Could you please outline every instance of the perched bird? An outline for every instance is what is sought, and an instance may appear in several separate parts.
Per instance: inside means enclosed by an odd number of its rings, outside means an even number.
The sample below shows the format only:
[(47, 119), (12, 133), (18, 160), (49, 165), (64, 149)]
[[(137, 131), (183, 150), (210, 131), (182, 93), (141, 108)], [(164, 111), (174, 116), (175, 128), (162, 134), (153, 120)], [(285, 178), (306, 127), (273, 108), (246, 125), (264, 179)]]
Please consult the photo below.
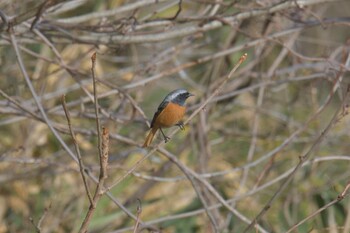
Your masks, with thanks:
[(153, 117), (151, 124), (151, 129), (144, 142), (143, 147), (148, 147), (151, 143), (158, 129), (160, 129), (165, 141), (166, 142), (170, 139), (164, 133), (162, 129), (176, 125), (180, 127), (180, 129), (184, 129), (184, 125), (181, 121), (185, 113), (186, 108), (185, 103), (186, 99), (194, 95), (183, 89), (178, 89), (169, 93), (164, 99), (159, 106)]

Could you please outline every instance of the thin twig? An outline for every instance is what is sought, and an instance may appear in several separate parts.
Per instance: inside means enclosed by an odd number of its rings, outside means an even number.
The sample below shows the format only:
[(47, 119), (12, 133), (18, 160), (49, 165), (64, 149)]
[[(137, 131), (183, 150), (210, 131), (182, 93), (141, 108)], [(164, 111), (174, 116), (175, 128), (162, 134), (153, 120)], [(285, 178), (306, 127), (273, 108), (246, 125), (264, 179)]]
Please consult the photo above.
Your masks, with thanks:
[(38, 228), (41, 229), (41, 226), (47, 214), (51, 207), (51, 202), (48, 207), (45, 207), (44, 212), (38, 222)]
[(36, 225), (33, 218), (31, 217), (29, 217), (29, 220), (35, 229), (35, 230), (37, 233), (41, 233), (41, 229)]
[(18, 101), (11, 97), (7, 94), (1, 89), (0, 90), (0, 95), (4, 97), (6, 99), (11, 103), (15, 105), (17, 108), (30, 115), (33, 119), (40, 120), (40, 117), (36, 116), (34, 112), (29, 109), (30, 108), (25, 107), (18, 102)]
[(348, 191), (350, 188), (350, 182), (348, 182), (341, 194), (339, 194), (337, 198), (330, 202), (318, 209), (314, 212), (305, 218), (301, 221), (296, 224), (287, 231), (285, 232), (288, 233), (289, 233), (297, 229), (298, 227), (314, 217), (319, 214), (323, 211), (341, 201), (347, 196), (349, 195)]
[(96, 57), (96, 53), (95, 51), (91, 57), (92, 66), (91, 64), (91, 71), (93, 83), (93, 88), (94, 104), (95, 110), (96, 126), (98, 143), (98, 147), (100, 162), (101, 167), (102, 165), (102, 160), (101, 162), (102, 153), (101, 134), (101, 129), (99, 115), (98, 92), (97, 94), (97, 80), (95, 76)]
[(40, 18), (43, 14), (48, 6), (51, 4), (52, 0), (45, 0), (45, 2), (41, 4), (38, 8), (37, 12), (33, 21), (32, 22), (30, 29), (30, 30), (34, 30), (33, 29), (36, 25), (40, 19)]
[(49, 206), (50, 207), (45, 207), (44, 212), (40, 218), (37, 224), (35, 224), (34, 220), (31, 216), (29, 219), (32, 224), (34, 227), (37, 233), (41, 233), (42, 232), (41, 227), (42, 224), (48, 212), (51, 207), (51, 202)]
[(62, 95), (62, 104), (66, 117), (70, 133), (72, 137), (73, 141), (73, 143), (75, 146), (76, 155), (78, 159), (79, 164), (79, 168), (83, 181), (86, 192), (90, 202), (91, 205), (92, 203), (92, 196), (89, 189), (85, 175), (85, 167), (83, 163), (79, 147), (74, 131), (71, 124), (70, 115), (66, 105), (65, 96), (66, 95)]
[(134, 227), (133, 233), (137, 233), (138, 228), (139, 226), (139, 222), (142, 211), (142, 204), (140, 199), (137, 199), (138, 203), (137, 208), (137, 212), (136, 217), (137, 215), (137, 220)]
[(97, 206), (98, 201), (99, 201), (105, 192), (104, 185), (105, 181), (107, 178), (107, 171), (109, 152), (109, 134), (108, 129), (104, 128), (103, 127), (103, 131), (101, 141), (102, 141), (100, 163), (101, 164), (100, 169), (100, 173), (99, 178), (96, 189), (94, 194), (93, 201), (90, 205), (89, 209), (87, 213), (79, 231), (79, 233), (86, 233), (88, 229), (88, 226), (91, 220)]

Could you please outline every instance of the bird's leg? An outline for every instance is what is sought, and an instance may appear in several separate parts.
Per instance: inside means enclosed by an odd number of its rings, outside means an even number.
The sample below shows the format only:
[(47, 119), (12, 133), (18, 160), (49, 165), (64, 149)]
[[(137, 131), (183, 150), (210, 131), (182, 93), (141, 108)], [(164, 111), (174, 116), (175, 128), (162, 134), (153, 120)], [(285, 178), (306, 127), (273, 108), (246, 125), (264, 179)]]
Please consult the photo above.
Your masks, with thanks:
[(159, 128), (164, 138), (165, 143), (167, 143), (169, 141), (170, 137), (166, 136), (163, 131), (162, 128)]
[(176, 126), (178, 126), (181, 130), (185, 130), (185, 127), (182, 121), (176, 124)]

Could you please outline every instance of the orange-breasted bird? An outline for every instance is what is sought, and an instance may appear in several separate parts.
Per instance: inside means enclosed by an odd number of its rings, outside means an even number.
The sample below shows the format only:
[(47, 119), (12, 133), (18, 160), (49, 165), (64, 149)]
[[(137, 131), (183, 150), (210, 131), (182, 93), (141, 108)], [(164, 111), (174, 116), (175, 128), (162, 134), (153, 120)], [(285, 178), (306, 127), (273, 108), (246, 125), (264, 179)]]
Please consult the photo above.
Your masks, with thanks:
[(176, 125), (180, 127), (180, 129), (184, 129), (184, 125), (181, 121), (185, 113), (186, 108), (185, 106), (185, 102), (189, 97), (194, 95), (183, 89), (178, 89), (169, 93), (164, 99), (159, 106), (153, 117), (150, 128), (151, 129), (144, 142), (143, 147), (148, 147), (151, 143), (158, 129), (160, 130), (164, 138), (165, 142), (167, 142), (169, 138), (164, 133), (162, 129)]

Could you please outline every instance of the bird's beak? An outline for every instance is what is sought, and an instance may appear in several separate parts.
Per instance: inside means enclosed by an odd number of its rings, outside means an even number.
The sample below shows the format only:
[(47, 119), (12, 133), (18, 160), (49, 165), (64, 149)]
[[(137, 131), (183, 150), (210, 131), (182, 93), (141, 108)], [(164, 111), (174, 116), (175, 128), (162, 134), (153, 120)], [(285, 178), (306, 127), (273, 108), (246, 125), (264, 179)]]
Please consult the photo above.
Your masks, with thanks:
[(194, 94), (190, 93), (188, 93), (188, 97), (195, 96)]

